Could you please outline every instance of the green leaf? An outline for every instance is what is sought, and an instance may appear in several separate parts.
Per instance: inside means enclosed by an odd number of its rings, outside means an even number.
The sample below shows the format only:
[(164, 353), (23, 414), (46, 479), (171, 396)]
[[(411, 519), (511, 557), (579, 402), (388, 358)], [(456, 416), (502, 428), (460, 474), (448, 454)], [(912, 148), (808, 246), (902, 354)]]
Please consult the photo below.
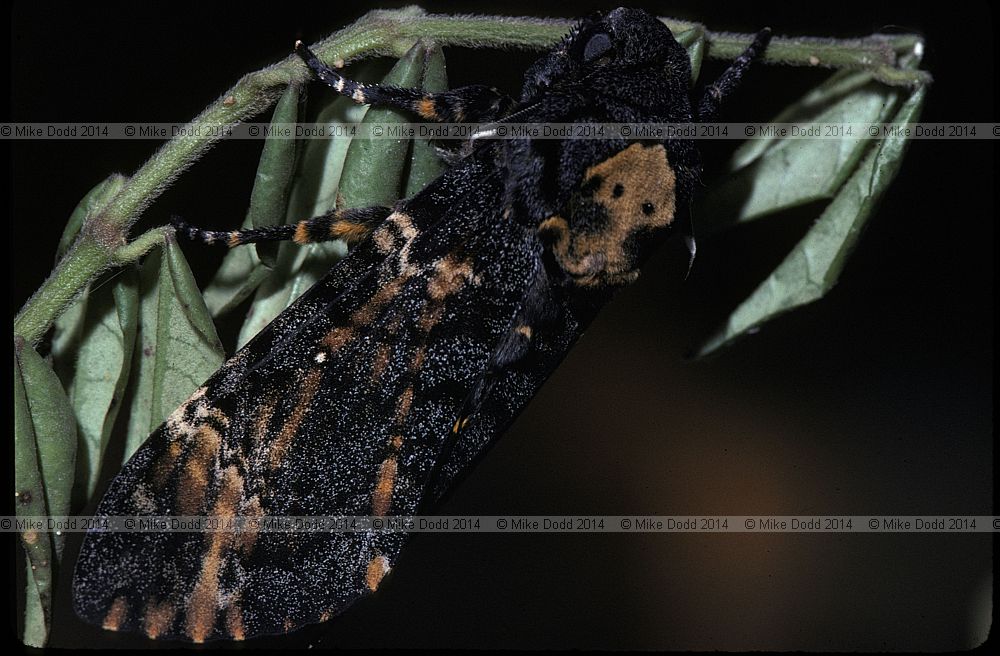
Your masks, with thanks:
[[(71, 406), (61, 383), (49, 364), (31, 348), (25, 346), (20, 355), (20, 369), (34, 435), (46, 506), (50, 515), (68, 515), (70, 509), (77, 441), (76, 423)], [(61, 553), (62, 539), (55, 542), (58, 558)]]
[(700, 74), (700, 70), (706, 51), (706, 45), (705, 28), (700, 24), (694, 26), (687, 30), (678, 33), (676, 37), (678, 41), (687, 51), (691, 61), (692, 75), (691, 85), (693, 85), (698, 79)]
[(139, 305), (138, 296), (138, 276), (135, 267), (126, 267), (111, 282), (90, 293), (83, 322), (82, 336), (73, 353), (75, 368), (67, 389), (79, 432), (79, 448), (76, 466), (76, 480), (73, 497), (73, 508), (79, 508), (86, 504), (95, 492), (104, 453), (124, 396), (136, 342)]
[[(22, 344), (14, 362), (14, 431), (15, 511), (19, 517), (64, 516), (69, 514), (76, 447), (76, 427), (68, 399), (57, 376), (47, 362), (29, 345)], [(61, 557), (65, 536), (41, 531), (27, 531), (21, 534), (21, 544), (28, 562), (24, 632), (22, 638), (27, 645), (44, 646), (49, 628), (56, 567)]]
[[(407, 157), (409, 142), (405, 140), (369, 139), (326, 139), (308, 140), (301, 160), (299, 178), (294, 183), (287, 221), (292, 222), (322, 214), (336, 207), (358, 207), (391, 202), (399, 197), (401, 187), (400, 176)], [(346, 245), (339, 241), (305, 246), (288, 243), (281, 243), (275, 274), (259, 288), (238, 339), (240, 348), (267, 325), (300, 295), (318, 281), (346, 252)], [(371, 109), (353, 104), (350, 100), (338, 98), (329, 108), (323, 123), (362, 122), (369, 123), (406, 122), (408, 115), (394, 110)], [(422, 57), (415, 45), (380, 82), (400, 86), (415, 86), (420, 80)], [(358, 75), (355, 79), (363, 80), (365, 75)], [(374, 178), (372, 171), (382, 172)], [(394, 176), (387, 175), (387, 171), (395, 171)]]
[[(422, 190), (426, 185), (444, 172), (446, 166), (429, 139), (419, 138), (412, 141), (409, 171), (407, 175), (402, 196), (408, 198)], [(433, 43), (425, 43), (421, 88), (428, 92), (442, 92), (448, 89), (446, 65), (444, 54), (440, 46)]]
[(224, 353), (211, 318), (188, 265), (174, 239), (168, 236), (162, 248), (151, 253), (142, 266), (140, 277), (140, 301), (136, 353), (132, 360), (132, 393), (123, 462), (127, 460), (146, 438), (171, 412), (188, 398), (224, 361)]
[[(256, 228), (281, 224), (286, 211), (294, 173), (299, 139), (272, 137), (266, 139), (257, 170), (249, 208), (242, 228)], [(212, 315), (217, 317), (231, 310), (245, 300), (272, 272), (277, 256), (277, 245), (264, 243), (230, 249), (218, 271), (204, 291), (205, 302)], [(302, 86), (294, 84), (287, 88), (275, 107), (271, 122), (272, 126), (297, 124)]]
[[(273, 274), (258, 287), (253, 302), (239, 334), (237, 347), (241, 347), (269, 323), (346, 253), (346, 245), (340, 241), (302, 246), (286, 242), (280, 243)], [(297, 170), (292, 183), (285, 222), (291, 223), (323, 214), (335, 207), (338, 188), (347, 152), (353, 137), (348, 134), (331, 138), (306, 138), (298, 159)], [(368, 111), (368, 106), (360, 105), (329, 90), (321, 89), (324, 95), (314, 122), (336, 130), (345, 128), (347, 124), (360, 122)], [(352, 78), (361, 81), (380, 80), (385, 68), (375, 62), (369, 62), (355, 71)]]
[[(338, 202), (338, 207), (364, 207), (376, 205), (389, 206), (402, 196), (402, 176), (412, 143), (410, 139), (375, 138), (354, 140), (348, 150), (339, 192), (343, 202)], [(383, 80), (383, 84), (410, 88), (420, 86), (424, 64), (424, 48), (421, 42), (409, 49)], [(408, 122), (413, 119), (409, 114), (397, 110), (377, 107), (370, 109), (363, 120), (364, 124), (387, 124)]]
[[(18, 517), (39, 517), (47, 515), (44, 490), (39, 465), (33, 421), (22, 374), (20, 354), (16, 354), (14, 365), (14, 434), (15, 512)], [(52, 591), (52, 549), (51, 534), (37, 531), (26, 531), (20, 534), (20, 543), (25, 555), (27, 570), (24, 615), (24, 626), (21, 638), (25, 644), (35, 647), (43, 647), (47, 639)], [(26, 344), (23, 348), (38, 357)]]
[[(848, 256), (873, 210), (899, 169), (908, 140), (902, 134), (888, 137), (872, 145), (862, 163), (844, 185), (810, 230), (772, 274), (732, 313), (725, 326), (704, 344), (697, 355), (702, 356), (730, 343), (739, 336), (783, 313), (822, 297), (835, 285)], [(925, 97), (926, 86), (914, 90), (892, 120), (893, 125), (904, 125), (917, 119)]]
[(54, 370), (66, 387), (71, 384), (75, 370), (77, 353), (86, 328), (86, 315), (90, 292), (87, 288), (55, 321), (51, 347), (50, 351)]
[[(870, 142), (869, 132), (855, 127), (850, 134), (834, 137), (810, 138), (778, 137), (750, 139), (734, 155), (729, 167), (735, 172), (715, 185), (698, 208), (698, 234), (704, 237), (737, 223), (750, 221), (779, 211), (815, 201), (832, 198), (844, 181), (856, 168)], [(899, 91), (874, 82), (869, 73), (839, 72), (772, 119), (772, 123), (821, 123), (830, 124), (884, 122), (890, 118), (898, 105)]]
[(39, 581), (31, 562), (25, 559), (26, 573), (25, 605), (23, 613), (23, 623), (22, 642), (26, 645), (38, 648), (44, 647), (47, 641), (48, 624), (46, 617), (48, 610), (44, 604), (40, 592)]

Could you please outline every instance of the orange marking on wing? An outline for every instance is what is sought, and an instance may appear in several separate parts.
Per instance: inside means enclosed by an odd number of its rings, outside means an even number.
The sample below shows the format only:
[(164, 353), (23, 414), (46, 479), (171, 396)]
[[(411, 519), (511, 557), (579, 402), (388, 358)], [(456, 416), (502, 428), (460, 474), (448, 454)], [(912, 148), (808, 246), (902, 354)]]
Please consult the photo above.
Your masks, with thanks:
[(307, 413), (313, 397), (318, 390), (323, 371), (319, 368), (312, 368), (303, 378), (300, 383), (298, 399), (287, 420), (274, 442), (270, 456), (270, 468), (274, 469), (280, 466), (290, 448), (292, 441), (298, 430), (300, 424)]
[(214, 419), (220, 424), (225, 427), (228, 427), (229, 423), (229, 419), (221, 409), (211, 406), (203, 402), (197, 405), (194, 416), (197, 419), (203, 421), (208, 418)]
[(221, 435), (213, 427), (202, 425), (197, 427), (192, 439), (192, 446), (190, 454), (183, 466), (177, 488), (177, 503), (180, 515), (193, 515), (198, 514), (204, 502), (210, 474), (221, 445)]
[(437, 325), (444, 313), (443, 303), (437, 302), (431, 304), (425, 308), (418, 320), (418, 325), (423, 332), (428, 333)]
[(241, 243), (240, 236), (238, 231), (231, 231), (228, 238), (227, 243), (228, 247), (232, 248), (240, 245)]
[(365, 326), (370, 324), (381, 310), (398, 294), (407, 278), (406, 276), (401, 276), (390, 281), (380, 288), (366, 304), (352, 315), (352, 323), (358, 326)]
[(270, 421), (274, 412), (277, 400), (274, 398), (270, 398), (260, 405), (257, 414), (254, 424), (253, 437), (255, 443), (260, 444), (266, 444), (268, 440)]
[(409, 385), (401, 395), (397, 403), (395, 422), (401, 425), (409, 413), (414, 396), (414, 391), (412, 385)]
[[(247, 522), (243, 527), (242, 531), (236, 534), (236, 542), (235, 547), (245, 556), (252, 553), (258, 534), (258, 524), (251, 522)], [(261, 505), (259, 497), (254, 495), (241, 510), (240, 515), (248, 518), (261, 517), (264, 515)]]
[(226, 610), (226, 626), (229, 636), (238, 641), (245, 640), (245, 631), (242, 616), (242, 609), (237, 601), (233, 601)]
[(370, 561), (367, 567), (366, 578), (366, 583), (369, 590), (373, 592), (377, 589), (385, 575), (390, 569), (388, 560), (383, 556), (377, 556)]
[(394, 435), (391, 441), (391, 446), (394, 450), (398, 451), (402, 445), (403, 439), (401, 435)]
[(152, 473), (151, 479), (154, 486), (157, 490), (161, 490), (174, 470), (177, 462), (183, 452), (183, 445), (178, 441), (173, 441), (168, 445), (167, 449), (158, 459)]
[(421, 345), (416, 351), (410, 365), (410, 372), (418, 372), (423, 366), (426, 355), (426, 346)]
[(329, 331), (323, 339), (323, 344), (331, 353), (336, 351), (354, 338), (354, 329), (347, 327), (335, 327)]
[(433, 300), (442, 300), (458, 291), (469, 280), (473, 279), (473, 274), (471, 260), (461, 260), (450, 254), (440, 259), (435, 265), (434, 273), (428, 282), (428, 293)]
[(379, 475), (373, 495), (372, 510), (372, 514), (378, 516), (383, 516), (387, 514), (390, 508), (395, 478), (397, 471), (397, 462), (395, 456), (390, 456), (383, 461), (380, 467)]
[(168, 600), (158, 603), (155, 597), (150, 597), (147, 603), (143, 619), (144, 631), (150, 639), (156, 639), (168, 630), (172, 624), (177, 610), (175, 606)]
[(108, 613), (103, 620), (102, 627), (107, 630), (118, 631), (127, 616), (128, 610), (126, 599), (120, 595), (114, 601)]
[[(211, 634), (217, 619), (219, 607), (219, 575), (235, 533), (218, 531), (206, 533), (207, 549), (201, 563), (198, 579), (187, 603), (186, 622), (185, 632), (195, 642), (203, 642)], [(234, 517), (243, 493), (243, 479), (236, 467), (232, 465), (221, 474), (221, 489), (212, 510), (211, 515), (226, 517)]]
[(390, 361), (392, 352), (391, 347), (387, 344), (380, 344), (376, 349), (375, 357), (373, 361), (371, 379), (372, 383), (377, 383), (388, 366)]
[(530, 340), (532, 335), (532, 328), (527, 325), (521, 325), (516, 328), (516, 332), (524, 336), (525, 338)]
[(381, 253), (386, 254), (390, 253), (393, 249), (395, 245), (395, 239), (388, 227), (382, 226), (375, 231), (373, 238), (376, 246)]

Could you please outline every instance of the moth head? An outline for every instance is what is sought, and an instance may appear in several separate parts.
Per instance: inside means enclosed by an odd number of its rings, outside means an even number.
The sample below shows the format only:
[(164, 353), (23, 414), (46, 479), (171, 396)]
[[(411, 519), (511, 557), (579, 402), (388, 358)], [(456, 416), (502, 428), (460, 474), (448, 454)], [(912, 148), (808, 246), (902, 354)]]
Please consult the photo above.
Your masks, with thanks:
[(565, 45), (567, 55), (584, 67), (614, 64), (627, 65), (660, 63), (678, 51), (678, 45), (669, 29), (657, 18), (645, 10), (622, 7), (609, 12), (597, 12), (583, 19), (570, 34)]
[(619, 8), (608, 12), (595, 12), (580, 21), (548, 55), (537, 61), (527, 74), (522, 96), (523, 100), (565, 82), (571, 83), (604, 68), (612, 72), (616, 69), (646, 66), (664, 66), (675, 75), (690, 77), (690, 65), (685, 49), (681, 47), (665, 24), (648, 12), (640, 9)]

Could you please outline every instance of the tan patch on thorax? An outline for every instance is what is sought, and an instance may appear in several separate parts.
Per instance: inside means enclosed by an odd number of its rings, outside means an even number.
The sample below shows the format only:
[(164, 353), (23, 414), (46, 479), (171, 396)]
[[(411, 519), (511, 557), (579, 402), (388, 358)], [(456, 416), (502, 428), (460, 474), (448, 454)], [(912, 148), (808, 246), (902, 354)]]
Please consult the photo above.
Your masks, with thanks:
[(573, 202), (579, 206), (588, 203), (596, 204), (607, 218), (607, 224), (598, 228), (575, 229), (572, 214), (568, 220), (562, 216), (555, 215), (540, 223), (539, 231), (549, 233), (553, 238), (553, 252), (562, 267), (581, 285), (628, 283), (638, 275), (637, 264), (624, 248), (627, 240), (638, 233), (668, 226), (673, 220), (676, 208), (676, 176), (668, 161), (666, 151), (662, 144), (651, 146), (635, 143), (608, 159), (587, 169), (581, 183), (581, 190), (591, 190), (591, 196), (580, 196), (572, 202), (568, 211), (573, 212)]

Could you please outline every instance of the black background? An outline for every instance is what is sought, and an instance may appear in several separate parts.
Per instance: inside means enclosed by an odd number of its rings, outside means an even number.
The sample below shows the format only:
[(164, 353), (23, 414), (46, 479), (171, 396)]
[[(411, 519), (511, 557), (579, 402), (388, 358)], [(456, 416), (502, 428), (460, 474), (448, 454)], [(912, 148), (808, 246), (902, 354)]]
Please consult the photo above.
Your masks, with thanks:
[[(992, 514), (992, 433), (994, 150), (992, 142), (916, 141), (837, 286), (827, 298), (781, 319), (717, 357), (691, 363), (682, 355), (711, 332), (798, 239), (812, 217), (768, 220), (699, 244), (699, 258), (687, 282), (681, 248), (668, 245), (648, 265), (641, 280), (609, 306), (507, 435), (441, 509), (441, 514), (778, 514)], [(946, 650), (977, 645), (992, 607), (991, 537), (984, 535), (696, 535), (424, 534), (414, 539), (378, 592), (331, 622), (284, 637), (252, 641), (248, 646), (440, 646), (548, 648)], [(364, 12), (343, 2), (226, 8), (205, 4), (152, 10), (119, 3), (65, 11), (35, 2), (14, 7), (12, 31), (13, 121), (184, 122), (243, 75), (287, 55), (295, 38), (316, 41)], [(994, 27), (988, 6), (801, 6), (798, 11), (681, 2), (648, 6), (659, 14), (699, 20), (716, 30), (753, 31), (768, 24), (779, 34), (858, 36), (882, 30), (916, 31), (927, 36), (925, 65), (935, 76), (922, 119), (929, 121), (995, 121)], [(79, 199), (110, 172), (134, 172), (158, 144), (138, 141), (23, 141), (12, 144), (11, 214), (12, 316), (49, 272), (62, 225)], [(221, 228), (238, 225), (244, 214), (261, 142), (235, 141), (218, 145), (153, 205), (138, 228), (158, 225), (174, 212), (198, 224)], [(762, 66), (725, 113), (726, 120), (766, 120), (824, 76), (816, 71)], [(531, 54), (447, 50), (451, 85), (485, 81), (515, 93)], [(70, 613), (64, 580), (51, 642), (65, 646), (142, 646), (149, 642), (84, 626)], [(425, 5), (429, 10), (574, 16), (607, 4), (478, 3)], [(737, 142), (705, 143), (707, 181)], [(185, 246), (202, 284), (219, 255)], [(722, 63), (705, 66), (703, 81), (719, 73)]]

